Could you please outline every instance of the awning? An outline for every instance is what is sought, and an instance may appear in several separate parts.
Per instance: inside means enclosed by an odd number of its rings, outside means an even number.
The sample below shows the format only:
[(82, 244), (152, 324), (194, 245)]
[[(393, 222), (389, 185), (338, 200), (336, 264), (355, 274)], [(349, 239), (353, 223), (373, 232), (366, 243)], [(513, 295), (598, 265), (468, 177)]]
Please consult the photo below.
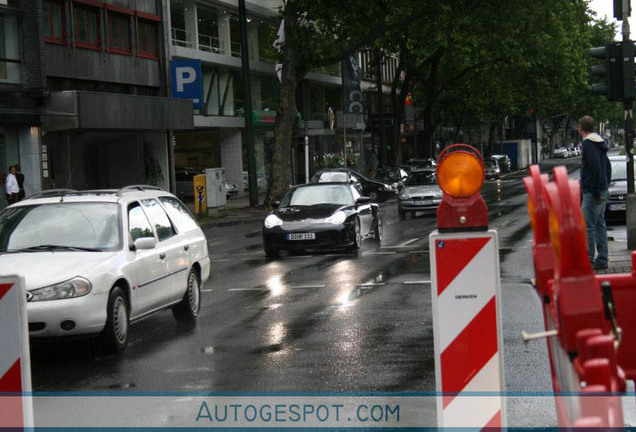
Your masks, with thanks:
[(52, 92), (45, 104), (45, 109), (42, 114), (43, 128), (47, 132), (70, 130), (102, 130), (106, 129), (127, 130), (188, 130), (194, 128), (192, 101), (158, 97), (79, 91), (60, 91)]

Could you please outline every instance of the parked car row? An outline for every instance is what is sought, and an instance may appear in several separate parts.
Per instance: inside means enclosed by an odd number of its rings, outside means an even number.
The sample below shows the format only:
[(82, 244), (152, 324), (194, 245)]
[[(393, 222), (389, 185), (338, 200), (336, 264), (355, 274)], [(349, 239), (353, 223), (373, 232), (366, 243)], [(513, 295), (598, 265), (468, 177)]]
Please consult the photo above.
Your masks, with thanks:
[(579, 156), (581, 156), (581, 147), (579, 146), (567, 146), (565, 147), (560, 147), (556, 149), (555, 150), (554, 157), (557, 158), (569, 158)]

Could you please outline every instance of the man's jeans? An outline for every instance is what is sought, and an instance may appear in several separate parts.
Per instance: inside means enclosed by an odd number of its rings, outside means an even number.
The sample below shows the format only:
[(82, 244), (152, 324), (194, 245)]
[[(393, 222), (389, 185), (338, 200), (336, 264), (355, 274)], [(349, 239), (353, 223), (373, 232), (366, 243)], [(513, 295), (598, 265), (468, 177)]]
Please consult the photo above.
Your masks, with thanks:
[[(586, 224), (588, 248), (588, 255), (592, 265), (596, 264), (606, 266), (608, 262), (608, 254), (607, 231), (604, 213), (608, 198), (608, 191), (602, 191), (601, 196), (602, 200), (598, 201), (591, 193), (583, 193), (582, 210)], [(598, 252), (598, 256), (594, 257), (596, 252)]]

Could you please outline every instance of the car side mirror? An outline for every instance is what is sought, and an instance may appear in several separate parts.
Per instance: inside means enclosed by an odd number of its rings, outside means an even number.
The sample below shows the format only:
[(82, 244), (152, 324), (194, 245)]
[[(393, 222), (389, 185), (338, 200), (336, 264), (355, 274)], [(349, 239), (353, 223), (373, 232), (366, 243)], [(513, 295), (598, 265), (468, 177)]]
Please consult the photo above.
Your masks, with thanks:
[(356, 201), (356, 205), (366, 204), (370, 202), (371, 202), (371, 198), (366, 196), (360, 196)]
[(135, 251), (138, 250), (147, 250), (155, 248), (156, 244), (156, 239), (153, 237), (142, 237), (135, 240), (134, 241), (131, 250)]
[(271, 203), (271, 207), (275, 209), (278, 209), (280, 205), (280, 201), (274, 201)]

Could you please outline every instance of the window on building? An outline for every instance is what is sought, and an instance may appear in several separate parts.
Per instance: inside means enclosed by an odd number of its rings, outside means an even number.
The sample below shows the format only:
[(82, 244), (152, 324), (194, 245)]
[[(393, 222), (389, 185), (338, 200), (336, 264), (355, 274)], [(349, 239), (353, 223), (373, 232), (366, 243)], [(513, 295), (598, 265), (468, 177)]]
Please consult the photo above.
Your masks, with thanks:
[(99, 9), (76, 4), (73, 5), (75, 25), (75, 45), (81, 47), (96, 49), (100, 48), (100, 42)]
[(157, 25), (155, 22), (144, 20), (139, 20), (138, 24), (139, 32), (138, 51), (140, 57), (153, 58), (158, 58), (157, 29)]
[(62, 0), (44, 0), (45, 40), (48, 42), (66, 44), (66, 35), (64, 7), (62, 1)]
[(0, 14), (0, 83), (20, 83), (20, 60), (19, 41), (18, 22), (15, 16)]
[(130, 17), (126, 15), (113, 13), (108, 12), (109, 39), (109, 51), (120, 53), (129, 54), (131, 53), (131, 32)]

